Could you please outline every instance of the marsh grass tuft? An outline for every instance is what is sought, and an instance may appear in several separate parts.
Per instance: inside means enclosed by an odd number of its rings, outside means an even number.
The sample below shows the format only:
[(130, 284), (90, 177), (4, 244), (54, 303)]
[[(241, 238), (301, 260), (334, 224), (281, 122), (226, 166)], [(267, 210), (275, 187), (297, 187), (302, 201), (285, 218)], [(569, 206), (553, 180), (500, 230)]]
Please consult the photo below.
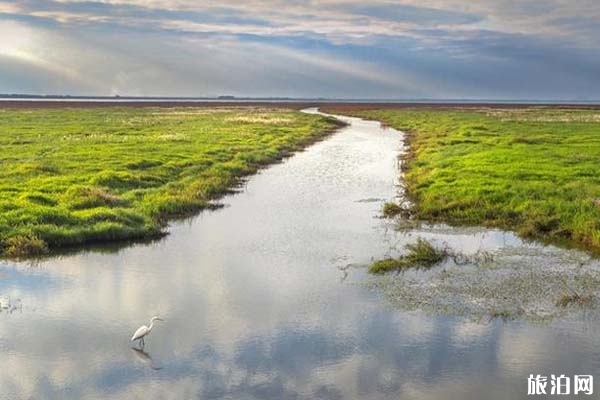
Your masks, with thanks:
[(13, 257), (33, 256), (47, 254), (49, 249), (46, 242), (39, 238), (33, 235), (28, 235), (24, 236), (16, 236), (8, 238), (0, 245), (0, 249), (3, 249), (4, 254)]
[(404, 263), (401, 259), (387, 258), (382, 260), (378, 260), (372, 263), (369, 270), (370, 273), (379, 274), (391, 271), (400, 271), (406, 267)]
[(422, 269), (428, 269), (440, 263), (450, 256), (450, 254), (447, 248), (437, 248), (428, 241), (419, 237), (415, 243), (406, 244), (407, 253), (396, 259), (388, 258), (383, 260), (375, 261), (370, 267), (369, 272), (378, 274), (393, 271), (400, 271), (411, 268)]
[(399, 205), (395, 203), (390, 202), (386, 202), (383, 206), (382, 210), (382, 214), (384, 218), (393, 218), (399, 215), (403, 217), (408, 217), (409, 215), (408, 210)]
[(419, 269), (427, 269), (439, 264), (448, 259), (452, 259), (456, 265), (476, 264), (478, 265), (490, 263), (494, 261), (494, 255), (490, 252), (480, 250), (473, 254), (465, 254), (459, 251), (454, 250), (445, 245), (442, 247), (437, 247), (428, 241), (419, 237), (415, 243), (410, 243), (405, 245), (407, 253), (397, 258), (387, 258), (373, 262), (369, 269), (369, 273), (379, 274), (391, 271), (401, 271), (412, 268)]

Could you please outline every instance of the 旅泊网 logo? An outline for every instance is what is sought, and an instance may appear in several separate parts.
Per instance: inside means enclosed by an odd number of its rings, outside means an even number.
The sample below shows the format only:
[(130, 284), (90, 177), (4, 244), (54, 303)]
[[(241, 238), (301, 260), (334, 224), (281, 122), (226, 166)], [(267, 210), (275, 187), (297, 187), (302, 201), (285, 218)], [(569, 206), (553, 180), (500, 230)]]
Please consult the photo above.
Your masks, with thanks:
[(572, 378), (564, 375), (555, 376), (557, 375), (544, 376), (531, 374), (528, 380), (528, 395), (568, 395), (572, 394), (576, 395), (580, 394), (589, 395), (593, 394), (593, 376), (589, 375), (576, 375)]

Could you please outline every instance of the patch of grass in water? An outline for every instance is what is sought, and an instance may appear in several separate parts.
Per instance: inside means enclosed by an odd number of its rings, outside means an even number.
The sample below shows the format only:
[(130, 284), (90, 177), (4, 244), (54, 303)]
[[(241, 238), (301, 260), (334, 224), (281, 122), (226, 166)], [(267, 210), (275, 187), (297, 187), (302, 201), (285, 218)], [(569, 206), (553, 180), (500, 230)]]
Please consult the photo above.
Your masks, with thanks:
[(450, 255), (446, 248), (437, 248), (425, 239), (418, 238), (416, 243), (406, 244), (407, 254), (403, 255), (396, 259), (390, 258), (382, 260), (376, 261), (370, 266), (369, 272), (378, 274), (393, 271), (401, 271), (410, 268), (430, 268), (443, 261)]
[(384, 259), (376, 261), (371, 264), (369, 271), (371, 273), (379, 274), (391, 271), (397, 271), (401, 270), (406, 267), (403, 262), (399, 259), (389, 258)]

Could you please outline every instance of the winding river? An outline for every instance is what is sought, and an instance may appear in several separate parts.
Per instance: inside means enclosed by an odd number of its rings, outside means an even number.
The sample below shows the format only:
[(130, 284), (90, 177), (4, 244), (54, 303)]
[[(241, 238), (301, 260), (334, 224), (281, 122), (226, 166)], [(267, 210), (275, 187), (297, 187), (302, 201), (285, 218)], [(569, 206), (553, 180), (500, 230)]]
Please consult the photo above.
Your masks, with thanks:
[[(372, 259), (401, 252), (402, 246), (420, 235), (473, 253), (482, 249), (498, 254), (496, 259), (513, 260), (513, 269), (550, 267), (558, 273), (572, 263), (595, 275), (597, 265), (583, 254), (524, 243), (511, 234), (492, 230), (420, 227), (397, 231), (394, 223), (378, 218), (383, 202), (398, 198), (397, 174), (403, 134), (370, 121), (341, 117), (350, 124), (327, 139), (250, 178), (240, 192), (223, 198), (225, 207), (170, 225), (170, 235), (160, 241), (119, 247), (106, 246), (50, 258), (35, 263), (0, 261), (0, 399), (217, 399), (498, 399), (527, 397), (527, 377), (531, 374), (598, 374), (600, 370), (600, 325), (594, 312), (569, 313), (558, 318), (537, 320), (472, 317), (477, 313), (439, 313), (436, 307), (457, 303), (462, 310), (473, 306), (465, 296), (440, 305), (432, 287), (431, 296), (417, 297), (443, 272), (418, 273), (374, 279), (364, 272)], [(154, 315), (161, 316), (143, 351), (133, 350), (129, 338), (138, 326), (146, 323)], [(508, 267), (495, 263), (484, 269), (500, 276)], [(528, 307), (551, 313), (550, 306), (539, 303)], [(451, 275), (453, 266), (447, 265), (443, 277)], [(416, 297), (425, 307), (410, 302)]]

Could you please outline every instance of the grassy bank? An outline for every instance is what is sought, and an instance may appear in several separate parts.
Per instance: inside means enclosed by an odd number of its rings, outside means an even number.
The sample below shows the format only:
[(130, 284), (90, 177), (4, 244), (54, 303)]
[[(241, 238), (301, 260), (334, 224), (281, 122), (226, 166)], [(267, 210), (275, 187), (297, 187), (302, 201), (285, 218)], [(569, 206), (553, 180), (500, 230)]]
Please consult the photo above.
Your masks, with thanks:
[(217, 198), (238, 183), (240, 177), (253, 173), (261, 166), (279, 159), (322, 137), (335, 128), (336, 122), (319, 116), (303, 114), (295, 111), (253, 108), (204, 109), (196, 108), (115, 108), (0, 109), (0, 256), (18, 256), (42, 253), (56, 247), (99, 241), (152, 237), (160, 234), (166, 220), (171, 217), (191, 214), (206, 206), (210, 200)]
[(600, 111), (547, 108), (528, 108), (463, 110), (457, 109), (440, 109), (352, 110), (351, 114), (380, 121), (409, 133), (408, 142), (411, 148), (405, 159), (405, 176), (408, 194), (414, 202), (413, 214), (419, 219), (457, 224), (480, 224), (514, 230), (523, 236), (557, 243), (574, 245), (600, 253)]

